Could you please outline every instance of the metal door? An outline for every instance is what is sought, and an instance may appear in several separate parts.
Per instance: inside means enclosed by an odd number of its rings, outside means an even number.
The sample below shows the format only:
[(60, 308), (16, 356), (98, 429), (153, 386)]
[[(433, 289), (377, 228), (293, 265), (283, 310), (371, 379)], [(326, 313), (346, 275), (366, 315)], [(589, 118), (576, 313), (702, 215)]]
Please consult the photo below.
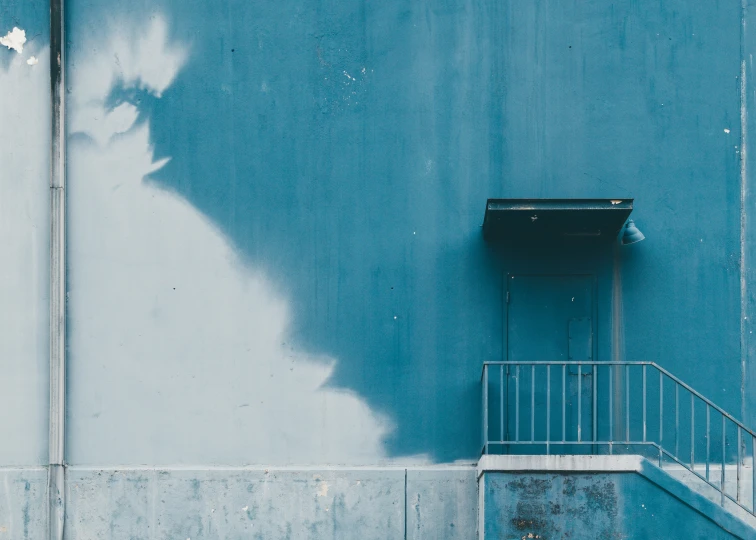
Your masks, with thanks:
[[(594, 297), (595, 281), (593, 275), (507, 275), (506, 282), (504, 340), (507, 360), (520, 362), (537, 361), (588, 361), (594, 358), (595, 343), (594, 336)], [(507, 440), (532, 441), (552, 441), (556, 443), (563, 441), (591, 440), (592, 373), (589, 365), (579, 369), (576, 365), (564, 370), (556, 364), (548, 370), (543, 365), (535, 368), (524, 364), (518, 368), (510, 368), (507, 375), (507, 415), (506, 422)], [(540, 453), (543, 449), (524, 446), (510, 446), (511, 453)], [(553, 448), (555, 452), (578, 453), (589, 450), (571, 446)], [(551, 398), (547, 401), (547, 377), (550, 382)]]

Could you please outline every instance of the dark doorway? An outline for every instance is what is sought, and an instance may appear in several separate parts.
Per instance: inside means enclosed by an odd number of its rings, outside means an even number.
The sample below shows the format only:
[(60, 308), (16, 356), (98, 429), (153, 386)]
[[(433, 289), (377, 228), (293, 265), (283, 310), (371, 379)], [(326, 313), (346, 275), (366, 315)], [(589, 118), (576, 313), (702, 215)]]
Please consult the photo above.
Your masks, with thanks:
[[(595, 358), (596, 284), (595, 276), (589, 274), (569, 275), (527, 275), (511, 274), (506, 276), (504, 310), (504, 348), (507, 361), (525, 362), (534, 361), (590, 361)], [(551, 441), (592, 441), (592, 370), (590, 366), (551, 367), (522, 365), (518, 368), (511, 367), (507, 374), (507, 438), (511, 441)], [(592, 450), (589, 446), (568, 445), (554, 447), (556, 453), (583, 453)], [(526, 446), (511, 446), (511, 453), (539, 453), (543, 449)], [(547, 401), (547, 386), (551, 389), (551, 399)]]

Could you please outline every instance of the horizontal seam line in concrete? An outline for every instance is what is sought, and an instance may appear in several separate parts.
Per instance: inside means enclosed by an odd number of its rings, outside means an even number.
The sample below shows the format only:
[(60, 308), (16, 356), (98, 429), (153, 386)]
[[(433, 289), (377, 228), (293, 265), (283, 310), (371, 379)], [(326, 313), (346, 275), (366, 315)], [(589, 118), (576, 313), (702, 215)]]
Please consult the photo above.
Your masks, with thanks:
[(67, 465), (66, 469), (70, 471), (208, 471), (246, 471), (275, 472), (280, 471), (284, 472), (335, 471), (393, 471), (400, 472), (405, 470), (414, 471), (476, 471), (476, 463), (467, 465), (421, 465), (417, 466), (405, 465), (377, 466), (349, 466), (317, 465), (301, 466), (297, 465), (287, 466), (275, 466), (257, 465), (241, 466), (209, 465), (72, 465)]

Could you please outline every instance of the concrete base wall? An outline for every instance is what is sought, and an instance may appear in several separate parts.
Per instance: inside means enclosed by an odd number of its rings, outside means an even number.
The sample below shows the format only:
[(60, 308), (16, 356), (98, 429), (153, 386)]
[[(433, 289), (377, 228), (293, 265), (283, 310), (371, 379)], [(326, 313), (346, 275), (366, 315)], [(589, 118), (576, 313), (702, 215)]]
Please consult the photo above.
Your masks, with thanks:
[(47, 482), (47, 470), (43, 468), (0, 468), (0, 540), (34, 540), (46, 538), (47, 512), (47, 500), (46, 496)]
[(628, 539), (657, 539), (704, 540), (737, 538), (642, 477), (634, 473), (573, 473), (569, 474), (491, 473), (485, 475), (483, 482), (485, 504), (484, 539), (545, 539), (578, 538)]
[(628, 538), (643, 540), (656, 538), (703, 539), (756, 538), (756, 522), (749, 513), (733, 504), (722, 505), (713, 502), (692, 483), (685, 482), (637, 455), (611, 456), (497, 456), (482, 456), (478, 466), (479, 482), (479, 529), (482, 533), (481, 539)]
[[(473, 540), (477, 538), (477, 490), (475, 469), (470, 467), (406, 469), (402, 468), (323, 469), (133, 469), (123, 470), (74, 468), (67, 470), (66, 540), (185, 540), (247, 538), (270, 540), (285, 539), (354, 539)], [(46, 469), (7, 469), (0, 472), (0, 540), (45, 538), (46, 516)]]

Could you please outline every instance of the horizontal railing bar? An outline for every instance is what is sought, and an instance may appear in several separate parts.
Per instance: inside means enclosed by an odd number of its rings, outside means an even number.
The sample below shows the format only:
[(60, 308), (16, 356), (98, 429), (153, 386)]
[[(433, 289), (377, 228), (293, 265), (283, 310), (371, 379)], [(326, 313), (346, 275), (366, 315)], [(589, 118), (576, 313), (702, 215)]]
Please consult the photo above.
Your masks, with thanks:
[(544, 445), (548, 443), (550, 445), (591, 445), (595, 444), (604, 445), (617, 445), (621, 446), (638, 445), (658, 446), (654, 443), (649, 441), (644, 442), (642, 441), (620, 441), (622, 442), (614, 441), (563, 441), (559, 440), (549, 441), (497, 441), (493, 440), (488, 442), (489, 445)]
[(549, 365), (547, 364), (556, 365), (637, 365), (645, 365), (658, 367), (654, 362), (640, 361), (615, 362), (609, 361), (595, 361), (587, 360), (585, 361), (487, 361), (483, 363), (484, 366), (489, 365)]
[(510, 365), (571, 365), (604, 366), (614, 365), (631, 366), (652, 366), (668, 377), (677, 384), (708, 405), (732, 422), (754, 437), (756, 437), (756, 432), (750, 429), (731, 415), (694, 389), (654, 362), (640, 361), (625, 361), (621, 362), (601, 361), (487, 361), (483, 363), (483, 369), (485, 370), (487, 366)]
[(710, 406), (719, 412), (728, 419), (746, 431), (753, 435), (756, 435), (756, 433), (750, 429), (731, 415), (704, 396), (682, 381), (663, 368), (654, 363), (650, 364), (671, 379), (694, 395), (702, 401)]

